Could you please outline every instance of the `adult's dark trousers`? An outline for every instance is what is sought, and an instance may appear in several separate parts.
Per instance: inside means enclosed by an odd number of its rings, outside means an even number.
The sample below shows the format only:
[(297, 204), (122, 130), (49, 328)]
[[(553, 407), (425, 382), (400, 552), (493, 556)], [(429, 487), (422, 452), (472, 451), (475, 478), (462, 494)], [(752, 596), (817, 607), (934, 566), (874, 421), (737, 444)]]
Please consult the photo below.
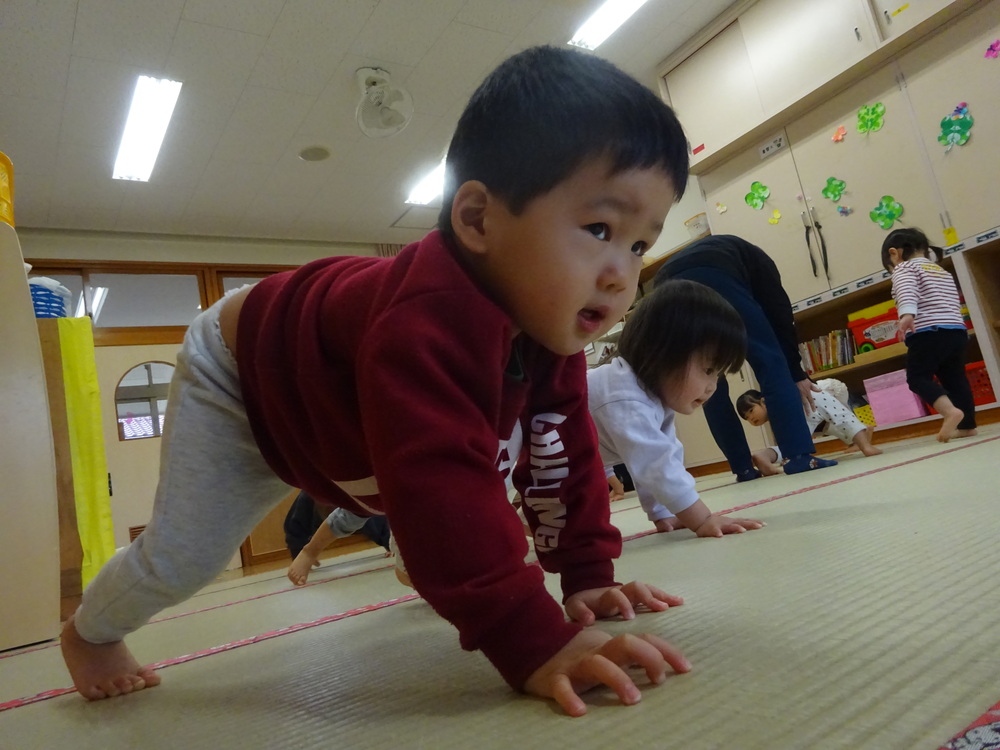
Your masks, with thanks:
[[(800, 392), (792, 377), (780, 343), (763, 310), (745, 284), (734, 276), (714, 268), (688, 268), (671, 276), (701, 283), (715, 290), (739, 312), (747, 331), (747, 360), (753, 369), (766, 403), (770, 423), (780, 450), (785, 458), (814, 453), (815, 447), (805, 418)], [(730, 397), (727, 379), (721, 377), (716, 391), (703, 407), (711, 433), (735, 475), (753, 468), (751, 454), (741, 420)]]
[(974, 429), (976, 424), (973, 394), (965, 371), (965, 353), (968, 341), (968, 332), (964, 329), (942, 329), (919, 331), (906, 337), (907, 355), (906, 369), (908, 387), (930, 405), (943, 396), (947, 396), (957, 408), (961, 409), (964, 416), (957, 429)]

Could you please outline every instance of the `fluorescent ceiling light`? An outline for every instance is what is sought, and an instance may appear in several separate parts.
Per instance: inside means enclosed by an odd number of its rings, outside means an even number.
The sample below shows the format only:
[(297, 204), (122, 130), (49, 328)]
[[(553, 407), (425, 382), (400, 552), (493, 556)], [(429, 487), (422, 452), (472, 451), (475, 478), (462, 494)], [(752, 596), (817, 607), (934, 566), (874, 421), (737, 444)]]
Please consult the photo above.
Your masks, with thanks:
[(591, 50), (595, 50), (648, 0), (606, 0), (602, 6), (577, 30), (569, 44)]
[(437, 167), (423, 178), (410, 193), (405, 202), (409, 204), (414, 204), (425, 205), (430, 203), (443, 193), (445, 162), (443, 158)]
[(113, 171), (113, 179), (148, 181), (152, 171), (182, 85), (179, 81), (140, 76), (137, 81), (130, 109)]

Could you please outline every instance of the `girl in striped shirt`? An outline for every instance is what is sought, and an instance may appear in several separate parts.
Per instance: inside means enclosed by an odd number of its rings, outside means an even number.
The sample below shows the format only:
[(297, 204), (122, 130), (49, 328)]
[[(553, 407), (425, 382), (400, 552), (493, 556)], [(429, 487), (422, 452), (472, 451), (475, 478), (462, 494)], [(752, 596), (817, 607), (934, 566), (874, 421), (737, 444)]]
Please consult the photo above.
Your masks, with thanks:
[(923, 232), (912, 227), (893, 230), (882, 243), (882, 264), (892, 275), (892, 294), (899, 314), (898, 335), (907, 345), (907, 383), (910, 389), (933, 407), (944, 418), (936, 439), (946, 443), (953, 437), (963, 437), (976, 435), (975, 411), (971, 388), (965, 372), (965, 354), (968, 336), (962, 315), (957, 287), (951, 275), (935, 262), (940, 256), (940, 248), (930, 246)]

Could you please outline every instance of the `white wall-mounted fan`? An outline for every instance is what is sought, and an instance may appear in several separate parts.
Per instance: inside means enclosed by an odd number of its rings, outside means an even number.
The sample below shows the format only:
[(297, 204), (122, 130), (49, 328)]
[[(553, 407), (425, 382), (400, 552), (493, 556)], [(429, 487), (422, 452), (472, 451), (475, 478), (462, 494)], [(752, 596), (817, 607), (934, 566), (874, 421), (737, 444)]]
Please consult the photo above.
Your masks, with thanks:
[(405, 89), (393, 85), (388, 71), (377, 68), (360, 68), (355, 72), (362, 96), (356, 111), (356, 118), (361, 131), (368, 137), (377, 138), (391, 136), (405, 128), (413, 115), (413, 105), (411, 96)]

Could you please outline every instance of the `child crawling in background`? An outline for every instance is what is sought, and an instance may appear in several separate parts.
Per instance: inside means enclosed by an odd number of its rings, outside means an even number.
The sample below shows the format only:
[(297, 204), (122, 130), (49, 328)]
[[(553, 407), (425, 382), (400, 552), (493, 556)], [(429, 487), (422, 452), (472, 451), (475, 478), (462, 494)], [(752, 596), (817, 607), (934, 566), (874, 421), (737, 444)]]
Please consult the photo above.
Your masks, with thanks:
[(720, 374), (737, 371), (743, 363), (746, 347), (745, 329), (737, 311), (716, 292), (700, 283), (684, 280), (669, 280), (658, 283), (653, 292), (642, 299), (626, 322), (620, 340), (619, 357), (588, 372), (589, 406), (598, 434), (600, 452), (607, 476), (614, 464), (624, 463), (633, 479), (641, 505), (658, 531), (665, 532), (684, 526), (701, 537), (718, 537), (764, 526), (762, 521), (713, 514), (695, 491), (695, 480), (683, 465), (683, 446), (675, 434), (675, 413), (691, 414), (713, 395)]
[[(872, 445), (871, 438), (874, 430), (862, 423), (848, 406), (834, 394), (840, 389), (846, 390), (842, 383), (834, 379), (825, 379), (817, 382), (820, 391), (813, 393), (814, 409), (805, 413), (807, 423), (811, 431), (838, 438), (848, 445), (853, 445), (866, 456), (880, 455), (882, 451)], [(759, 391), (750, 389), (737, 398), (736, 408), (741, 417), (752, 425), (760, 427), (769, 421), (765, 399)], [(780, 467), (784, 459), (778, 447), (772, 446), (751, 454), (755, 467), (765, 476), (781, 473)]]

